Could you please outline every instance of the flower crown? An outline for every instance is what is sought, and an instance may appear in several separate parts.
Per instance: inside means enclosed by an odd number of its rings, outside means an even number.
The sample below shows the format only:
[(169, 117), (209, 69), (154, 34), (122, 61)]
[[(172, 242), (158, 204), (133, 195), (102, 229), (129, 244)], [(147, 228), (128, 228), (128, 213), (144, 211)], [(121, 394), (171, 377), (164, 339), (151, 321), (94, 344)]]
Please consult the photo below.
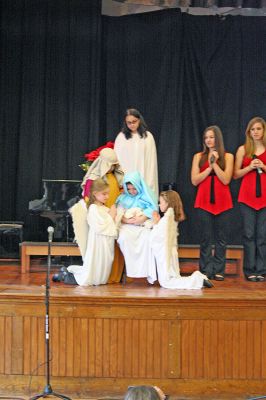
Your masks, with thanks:
[(83, 171), (87, 172), (87, 171), (92, 163), (98, 158), (101, 150), (105, 148), (109, 148), (113, 149), (114, 147), (114, 143), (110, 141), (105, 144), (106, 145), (101, 146), (94, 150), (90, 152), (85, 154), (84, 157), (86, 160), (85, 162), (79, 165), (79, 166)]

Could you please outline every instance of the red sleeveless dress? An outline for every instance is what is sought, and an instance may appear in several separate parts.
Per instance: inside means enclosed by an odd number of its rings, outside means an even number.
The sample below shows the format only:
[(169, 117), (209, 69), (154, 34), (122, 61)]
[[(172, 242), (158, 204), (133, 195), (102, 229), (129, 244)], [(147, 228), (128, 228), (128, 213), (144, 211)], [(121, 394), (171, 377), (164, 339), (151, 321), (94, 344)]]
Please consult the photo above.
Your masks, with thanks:
[[(229, 185), (225, 185), (220, 181), (216, 175), (209, 175), (206, 179), (199, 184), (198, 187), (196, 198), (194, 205), (195, 208), (200, 208), (213, 214), (217, 215), (229, 209), (233, 208), (232, 198), (230, 190)], [(215, 200), (213, 204), (211, 201), (211, 180), (214, 179), (214, 194)], [(202, 172), (209, 167), (209, 163), (207, 159), (206, 161), (200, 169), (200, 172)]]
[[(261, 195), (258, 197), (256, 197), (256, 187), (257, 171), (253, 170), (248, 173), (242, 178), (241, 184), (238, 197), (238, 202), (243, 203), (256, 210), (260, 210), (262, 208), (266, 207), (266, 173), (259, 174), (261, 190)], [(247, 166), (252, 162), (252, 158), (245, 156), (243, 159), (242, 168)], [(265, 152), (258, 156), (255, 156), (259, 159), (266, 165), (266, 149)]]

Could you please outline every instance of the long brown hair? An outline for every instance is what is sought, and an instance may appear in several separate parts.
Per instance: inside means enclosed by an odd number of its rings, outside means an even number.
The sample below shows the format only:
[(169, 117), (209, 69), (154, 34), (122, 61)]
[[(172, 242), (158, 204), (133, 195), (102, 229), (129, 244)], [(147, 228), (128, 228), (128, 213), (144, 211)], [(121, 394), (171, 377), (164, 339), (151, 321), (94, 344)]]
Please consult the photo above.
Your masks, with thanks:
[(215, 148), (219, 155), (219, 158), (217, 162), (221, 169), (224, 170), (225, 168), (225, 153), (223, 137), (221, 129), (218, 126), (214, 125), (206, 128), (203, 133), (203, 150), (201, 158), (199, 163), (199, 167), (202, 167), (208, 158), (209, 150), (205, 143), (205, 136), (207, 131), (211, 131), (214, 133), (215, 141)]
[(250, 134), (250, 131), (254, 124), (257, 123), (261, 123), (264, 132), (262, 141), (265, 148), (266, 148), (266, 123), (264, 119), (260, 117), (253, 117), (249, 122), (247, 126), (245, 134), (246, 134), (245, 148), (245, 152), (248, 157), (252, 157), (255, 151), (255, 148), (253, 139)]
[(168, 203), (168, 207), (169, 207), (173, 208), (176, 222), (180, 222), (186, 219), (185, 212), (184, 214), (183, 204), (180, 196), (177, 192), (172, 190), (167, 190), (169, 191), (164, 191), (160, 193), (160, 197), (161, 197)]
[(99, 192), (103, 191), (109, 187), (109, 186), (102, 178), (98, 178), (98, 179), (92, 181), (92, 183), (90, 189), (89, 198), (88, 207), (93, 204), (95, 203), (96, 199), (93, 193), (95, 192)]

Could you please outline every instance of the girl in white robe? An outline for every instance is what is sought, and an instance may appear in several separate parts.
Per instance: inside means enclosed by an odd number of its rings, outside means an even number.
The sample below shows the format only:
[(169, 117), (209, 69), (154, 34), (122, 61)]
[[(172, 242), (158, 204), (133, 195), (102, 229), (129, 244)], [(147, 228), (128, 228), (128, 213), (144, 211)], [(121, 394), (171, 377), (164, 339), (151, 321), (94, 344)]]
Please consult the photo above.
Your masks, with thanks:
[[(123, 210), (124, 214), (119, 232), (119, 236), (117, 241), (124, 256), (126, 268), (126, 273), (128, 277), (137, 278), (141, 278), (146, 277), (149, 283), (153, 283), (157, 279), (156, 272), (155, 260), (151, 253), (150, 240), (151, 229), (146, 223), (151, 220), (153, 211), (158, 210), (156, 196), (148, 186), (139, 172), (133, 172), (125, 175), (123, 185), (124, 193), (119, 196), (116, 203), (118, 207), (118, 213)], [(130, 211), (129, 215), (126, 210)]]
[(139, 111), (135, 109), (127, 109), (125, 115), (122, 131), (116, 136), (114, 148), (120, 164), (125, 174), (136, 171), (140, 172), (146, 183), (152, 189), (158, 199), (158, 177), (157, 154), (155, 141), (153, 136), (147, 129), (147, 127), (143, 117)]
[(86, 252), (82, 266), (74, 265), (67, 267), (68, 272), (73, 274), (77, 283), (82, 286), (106, 284), (110, 275), (114, 256), (114, 243), (117, 236), (117, 227), (115, 222), (116, 214), (116, 207), (113, 205), (110, 209), (105, 206), (105, 204), (109, 196), (109, 187), (107, 183), (101, 179), (97, 179), (92, 182), (90, 194), (89, 207), (87, 215), (87, 222), (89, 227)]
[[(85, 258), (88, 242), (87, 244), (89, 229), (87, 215), (88, 212), (87, 205), (89, 201), (91, 184), (95, 179), (102, 178), (109, 185), (110, 189), (109, 197), (106, 203), (106, 207), (111, 207), (115, 202), (120, 193), (120, 189), (122, 186), (124, 174), (120, 167), (115, 151), (111, 148), (104, 148), (99, 152), (99, 156), (93, 161), (86, 174), (81, 185), (83, 189), (83, 198), (69, 210), (72, 218), (73, 226), (75, 235), (75, 239), (79, 247), (83, 262)], [(115, 243), (115, 254), (111, 272), (108, 283), (116, 283), (120, 282), (124, 268), (124, 260), (118, 246)]]
[(193, 272), (191, 276), (185, 277), (180, 276), (179, 262), (177, 248), (178, 222), (184, 220), (185, 218), (181, 199), (177, 192), (169, 190), (170, 191), (160, 192), (159, 202), (160, 210), (165, 214), (161, 219), (157, 212), (153, 212), (153, 218), (154, 226), (151, 232), (150, 239), (150, 243), (153, 255), (156, 261), (158, 280), (161, 286), (168, 289), (200, 289), (204, 286), (208, 287), (212, 287), (213, 285), (204, 274), (198, 271)]
[(87, 214), (88, 210), (87, 206), (89, 201), (89, 195), (92, 182), (97, 179), (102, 178), (110, 187), (110, 194), (106, 204), (109, 207), (114, 204), (120, 193), (120, 189), (122, 186), (124, 174), (120, 167), (115, 151), (110, 148), (105, 148), (100, 151), (98, 158), (92, 163), (83, 179), (81, 186), (82, 188), (82, 199), (72, 207), (69, 211), (72, 217), (73, 227), (75, 235), (75, 239), (79, 247), (83, 261), (85, 257), (87, 246), (88, 231)]

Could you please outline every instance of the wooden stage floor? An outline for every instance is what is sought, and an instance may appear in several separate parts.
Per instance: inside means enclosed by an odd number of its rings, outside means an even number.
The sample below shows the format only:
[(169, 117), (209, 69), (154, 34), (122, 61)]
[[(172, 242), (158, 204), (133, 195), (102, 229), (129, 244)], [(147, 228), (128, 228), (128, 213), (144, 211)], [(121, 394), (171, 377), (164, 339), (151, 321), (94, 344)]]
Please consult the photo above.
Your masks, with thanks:
[[(98, 287), (80, 287), (51, 282), (50, 301), (50, 323), (51, 379), (54, 390), (76, 398), (121, 398), (129, 385), (144, 384), (158, 385), (174, 399), (245, 399), (266, 394), (266, 282), (248, 282), (230, 272), (224, 282), (214, 282), (215, 287), (211, 289), (178, 291), (160, 288), (157, 284), (152, 286), (142, 279), (124, 284), (103, 285)], [(18, 262), (0, 261), (0, 393), (24, 393), (24, 399), (42, 390), (45, 383), (44, 303), (46, 266), (37, 259), (32, 259), (31, 273), (21, 274)], [(187, 273), (196, 268), (196, 264), (183, 264), (180, 269)], [(58, 269), (52, 266), (52, 274)]]

